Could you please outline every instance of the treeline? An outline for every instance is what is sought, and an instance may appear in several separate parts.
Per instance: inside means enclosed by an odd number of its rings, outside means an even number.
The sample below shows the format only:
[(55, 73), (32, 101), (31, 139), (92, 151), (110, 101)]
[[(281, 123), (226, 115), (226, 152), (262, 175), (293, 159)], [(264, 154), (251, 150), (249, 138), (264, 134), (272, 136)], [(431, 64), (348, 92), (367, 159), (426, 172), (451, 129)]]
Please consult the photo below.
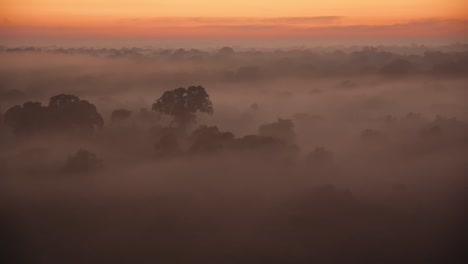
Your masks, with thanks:
[[(202, 113), (211, 114), (215, 111), (209, 95), (203, 86), (192, 86), (167, 91), (152, 105), (152, 112), (144, 109), (135, 112), (125, 109), (117, 109), (112, 111), (109, 124), (104, 127), (104, 119), (93, 104), (74, 95), (61, 94), (50, 98), (48, 105), (44, 106), (39, 102), (26, 102), (22, 105), (13, 106), (0, 116), (3, 128), (0, 125), (0, 137), (6, 138), (9, 130), (13, 137), (21, 140), (36, 137), (52, 137), (65, 134), (77, 136), (82, 139), (95, 138), (99, 144), (116, 151), (139, 153), (143, 149), (153, 148), (152, 155), (157, 159), (162, 159), (193, 155), (202, 155), (216, 153), (241, 153), (241, 157), (252, 154), (284, 164), (293, 164), (300, 152), (300, 147), (297, 142), (294, 121), (301, 125), (316, 120), (305, 115), (293, 115), (291, 119), (282, 119), (259, 126), (257, 133), (238, 137), (229, 131), (223, 131), (216, 126), (196, 125), (196, 116)], [(375, 123), (375, 127), (362, 130), (356, 139), (362, 159), (388, 163), (387, 157), (392, 155), (412, 159), (446, 151), (457, 153), (468, 148), (468, 124), (454, 118), (437, 117), (434, 121), (428, 120), (416, 113), (409, 113), (402, 117), (391, 116), (383, 117)], [(63, 172), (87, 172), (97, 170), (103, 166), (103, 161), (93, 153), (83, 149), (70, 156), (63, 168)], [(333, 167), (334, 154), (322, 146), (317, 146), (312, 152), (308, 152), (304, 157), (306, 166), (320, 170)], [(161, 120), (163, 116), (171, 117), (172, 121), (165, 123)]]
[(51, 54), (74, 55), (88, 55), (93, 57), (114, 58), (127, 58), (139, 61), (152, 62), (188, 62), (202, 65), (221, 62), (226, 63), (217, 74), (222, 79), (230, 81), (241, 80), (260, 80), (280, 76), (287, 76), (304, 78), (321, 76), (373, 74), (395, 76), (436, 74), (443, 75), (464, 75), (468, 73), (468, 46), (459, 44), (442, 48), (433, 48), (421, 46), (405, 47), (359, 47), (336, 49), (327, 48), (262, 51), (255, 50), (237, 51), (230, 47), (226, 47), (212, 51), (206, 51), (195, 49), (146, 49), (134, 47), (117, 49), (113, 48), (45, 48), (34, 47), (0, 48), (0, 53), (9, 54)]
[[(196, 121), (196, 114), (201, 113), (213, 114), (213, 106), (208, 94), (203, 86), (191, 86), (186, 89), (182, 88), (167, 91), (152, 105), (153, 113), (143, 109), (135, 115), (143, 127), (147, 127), (149, 136), (152, 140), (155, 156), (159, 158), (173, 157), (188, 154), (196, 154), (211, 153), (223, 150), (261, 150), (264, 154), (277, 151), (291, 154), (297, 151), (292, 121), (280, 119), (276, 122), (260, 126), (258, 135), (249, 135), (238, 138), (231, 132), (221, 132), (218, 127), (202, 125), (197, 128), (192, 129)], [(87, 139), (97, 134), (103, 128), (104, 120), (95, 105), (74, 95), (66, 94), (51, 97), (46, 107), (39, 102), (26, 102), (22, 105), (16, 105), (8, 109), (0, 118), (5, 128), (0, 130), (0, 136), (4, 136), (7, 131), (11, 131), (16, 138), (23, 139), (35, 137), (52, 137), (65, 134)], [(87, 150), (82, 149), (69, 157), (63, 169), (64, 172), (89, 172), (102, 167), (102, 162), (92, 153)], [(112, 112), (110, 125), (111, 137), (116, 135), (118, 140), (119, 131), (128, 132), (128, 126), (132, 121), (132, 111), (124, 109), (117, 109)], [(135, 126), (129, 134), (124, 134), (124, 142), (138, 141), (138, 130)], [(171, 116), (173, 120), (166, 126), (161, 123), (159, 114)]]

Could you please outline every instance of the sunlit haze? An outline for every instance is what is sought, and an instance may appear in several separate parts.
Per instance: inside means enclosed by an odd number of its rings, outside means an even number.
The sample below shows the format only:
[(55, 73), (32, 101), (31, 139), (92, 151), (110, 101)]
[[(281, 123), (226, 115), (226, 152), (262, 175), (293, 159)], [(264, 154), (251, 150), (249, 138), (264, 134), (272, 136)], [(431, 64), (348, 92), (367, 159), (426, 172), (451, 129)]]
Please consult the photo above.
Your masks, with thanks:
[(417, 43), (427, 42), (460, 41), (466, 39), (468, 30), (468, 5), (466, 1), (458, 0), (445, 1), (437, 0), (354, 1), (350, 0), (314, 1), (301, 0), (291, 1), (269, 0), (241, 1), (189, 0), (158, 1), (140, 0), (131, 1), (51, 0), (7, 0), (1, 2), (0, 21), (0, 33), (4, 41), (21, 44), (32, 43), (46, 43), (53, 41), (89, 41), (99, 43), (106, 40), (120, 40), (131, 37), (135, 43), (143, 43), (148, 44), (148, 40), (189, 39), (198, 41), (228, 38), (236, 41), (263, 38), (288, 39), (297, 44), (297, 37), (308, 44), (345, 42), (350, 43), (383, 42), (398, 38), (402, 41)]
[(468, 211), (468, 0), (233, 0), (0, 0), (0, 264), (147, 264), (467, 264)]

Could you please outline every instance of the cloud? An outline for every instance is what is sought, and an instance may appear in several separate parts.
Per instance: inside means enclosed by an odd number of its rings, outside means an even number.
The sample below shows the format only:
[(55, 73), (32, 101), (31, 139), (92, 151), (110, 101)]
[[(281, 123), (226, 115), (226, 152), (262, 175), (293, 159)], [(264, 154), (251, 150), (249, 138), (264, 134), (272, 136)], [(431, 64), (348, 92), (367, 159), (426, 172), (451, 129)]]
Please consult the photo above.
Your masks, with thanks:
[(382, 25), (362, 24), (349, 25), (345, 18), (336, 16), (326, 16), (322, 17), (287, 17), (265, 18), (215, 18), (193, 17), (148, 18), (136, 18), (121, 20), (111, 24), (82, 26), (78, 25), (65, 25), (53, 26), (27, 25), (21, 26), (10, 24), (0, 24), (0, 34), (6, 35), (69, 36), (89, 36), (104, 37), (108, 36), (131, 37), (222, 37), (226, 36), (243, 37), (271, 36), (275, 37), (409, 37), (444, 37), (449, 36), (468, 37), (468, 20), (456, 19), (439, 19), (435, 18)]
[(363, 25), (331, 26), (311, 27), (305, 28), (301, 31), (315, 35), (353, 35), (360, 36), (358, 35), (378, 36), (382, 35), (391, 36), (406, 35), (435, 36), (455, 35), (468, 36), (468, 20), (452, 19), (444, 19), (430, 18), (432, 19), (414, 20), (402, 23), (398, 23), (383, 25)]
[(332, 24), (340, 21), (343, 17), (337, 16), (314, 16), (310, 17), (273, 17), (269, 18), (249, 17), (166, 17), (144, 18), (121, 19), (119, 23), (131, 25), (132, 24), (146, 25), (150, 24), (165, 25), (169, 24), (172, 25), (178, 24), (179, 25), (188, 25), (201, 26), (205, 25), (209, 26), (218, 25), (246, 25), (250, 24), (267, 25), (276, 26), (283, 25), (310, 24), (308, 25), (321, 24)]
[(281, 17), (264, 19), (264, 21), (268, 22), (284, 24), (297, 24), (310, 23), (323, 24), (334, 23), (338, 22), (344, 18), (340, 16), (316, 16), (314, 17)]

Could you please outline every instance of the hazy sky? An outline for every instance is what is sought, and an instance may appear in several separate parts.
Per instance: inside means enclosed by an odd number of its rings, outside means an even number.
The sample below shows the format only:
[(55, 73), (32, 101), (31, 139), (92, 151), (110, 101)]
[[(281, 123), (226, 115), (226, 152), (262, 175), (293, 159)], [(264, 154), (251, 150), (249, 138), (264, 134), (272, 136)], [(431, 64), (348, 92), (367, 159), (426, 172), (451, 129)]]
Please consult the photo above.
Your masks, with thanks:
[(36, 17), (51, 15), (94, 15), (117, 16), (203, 16), (232, 16), (236, 17), (243, 16), (265, 17), (278, 16), (327, 16), (331, 15), (348, 16), (385, 17), (402, 18), (453, 17), (464, 17), (467, 5), (464, 0), (384, 0), (380, 1), (370, 0), (330, 0), (326, 1), (298, 0), (285, 1), (281, 0), (242, 0), (230, 1), (208, 0), (83, 0), (4, 0), (2, 5), (6, 7), (6, 12), (13, 16), (18, 15)]
[(70, 38), (150, 37), (167, 38), (214, 38), (219, 37), (242, 38), (276, 37), (347, 38), (393, 38), (397, 37), (446, 38), (465, 38), (468, 34), (468, 1), (460, 0), (384, 0), (380, 1), (370, 0), (331, 0), (323, 1), (301, 0), (242, 0), (230, 1), (208, 0), (40, 0), (2, 0), (0, 4), (0, 40), (19, 38), (25, 39)]

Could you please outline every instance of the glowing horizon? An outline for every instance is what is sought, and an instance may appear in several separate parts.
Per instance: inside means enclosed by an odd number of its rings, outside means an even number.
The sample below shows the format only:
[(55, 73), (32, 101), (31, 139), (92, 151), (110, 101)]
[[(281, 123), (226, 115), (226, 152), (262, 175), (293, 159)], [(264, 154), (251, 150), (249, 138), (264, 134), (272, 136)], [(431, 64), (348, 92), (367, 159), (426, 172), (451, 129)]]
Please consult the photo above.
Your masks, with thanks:
[(234, 3), (227, 3), (211, 0), (180, 0), (164, 1), (136, 0), (132, 1), (52, 0), (7, 0), (0, 3), (0, 36), (47, 37), (73, 36), (128, 37), (311, 37), (401, 37), (409, 36), (430, 37), (466, 37), (468, 32), (468, 4), (461, 0), (445, 1), (405, 0), (383, 1), (370, 1), (334, 0), (324, 3), (301, 0), (290, 2), (275, 0), (261, 0), (253, 1), (241, 0)]

